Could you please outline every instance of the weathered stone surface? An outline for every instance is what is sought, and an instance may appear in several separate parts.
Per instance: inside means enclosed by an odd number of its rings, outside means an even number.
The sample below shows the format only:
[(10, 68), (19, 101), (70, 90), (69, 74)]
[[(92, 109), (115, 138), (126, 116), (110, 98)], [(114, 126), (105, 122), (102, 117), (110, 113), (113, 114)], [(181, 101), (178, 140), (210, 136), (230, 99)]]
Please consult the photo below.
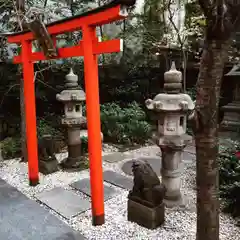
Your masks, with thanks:
[[(240, 125), (239, 121), (240, 119), (240, 99), (239, 95), (240, 91), (240, 86), (239, 81), (240, 80), (236, 79), (231, 80), (235, 82), (234, 86), (233, 97), (232, 102), (229, 103), (221, 108), (222, 112), (224, 112), (223, 120), (222, 121), (220, 125), (220, 129), (224, 134), (226, 137), (231, 138), (231, 137), (236, 138), (238, 134)], [(231, 76), (232, 73), (228, 73), (227, 75)]]
[[(71, 184), (72, 187), (80, 191), (89, 196), (91, 196), (90, 181), (90, 179), (86, 178), (85, 178)], [(113, 197), (117, 192), (112, 188), (105, 185), (104, 186), (104, 201), (106, 201)]]
[[(61, 163), (60, 164), (61, 168), (66, 169), (64, 170), (80, 171), (85, 169), (88, 168), (88, 161), (85, 156), (71, 157), (68, 156), (67, 158), (63, 159)], [(80, 145), (79, 148), (80, 150)], [(69, 149), (71, 148), (70, 146)]]
[(64, 116), (62, 119), (62, 125), (67, 128), (67, 132), (68, 158), (67, 158), (61, 162), (61, 167), (65, 169), (72, 170), (81, 170), (83, 165), (86, 165), (82, 161), (83, 154), (81, 151), (81, 139), (80, 135), (82, 127), (86, 124), (86, 119), (82, 113), (82, 105), (86, 98), (85, 93), (78, 84), (78, 76), (74, 74), (72, 68), (67, 76), (66, 74), (66, 80), (65, 89), (61, 93), (56, 95), (57, 101), (63, 102), (64, 106)]
[(127, 158), (125, 154), (120, 152), (116, 152), (118, 153), (109, 154), (102, 157), (103, 161), (110, 162), (108, 163), (113, 163), (121, 161)]
[(129, 191), (128, 199), (130, 199), (143, 205), (150, 207), (155, 207), (162, 203), (166, 190), (165, 186), (162, 185), (157, 175), (154, 171), (149, 163), (147, 162), (142, 161), (138, 160), (133, 163), (132, 167), (133, 177), (134, 175), (133, 182), (133, 187), (131, 191)]
[(53, 173), (57, 171), (58, 171), (58, 162), (55, 155), (55, 142), (52, 136), (50, 135), (44, 135), (43, 137), (38, 140), (38, 145), (39, 163), (39, 171), (45, 175)]
[(8, 184), (4, 181), (0, 180), (0, 240), (46, 240), (44, 239), (52, 240), (84, 240), (85, 238), (80, 234), (72, 229), (62, 221), (46, 210), (34, 201), (29, 199), (15, 188)]
[(150, 229), (154, 229), (160, 226), (164, 223), (165, 217), (165, 208), (163, 203), (156, 207), (152, 208), (143, 205), (130, 199), (128, 201), (128, 221), (134, 222), (146, 228)]
[(171, 194), (168, 194), (168, 196), (165, 196), (164, 203), (167, 208), (181, 207), (185, 207), (185, 199), (183, 197), (181, 192), (179, 191), (176, 193), (173, 192), (172, 197)]
[[(184, 149), (182, 159), (183, 157), (183, 161), (186, 160), (190, 160), (190, 159), (194, 160), (196, 159), (196, 155), (195, 157), (196, 153), (195, 146), (190, 145), (188, 146)], [(160, 152), (155, 155), (161, 157), (162, 155), (161, 150)]]
[(131, 160), (128, 161), (123, 164), (122, 169), (125, 174), (129, 175), (133, 175), (132, 172), (132, 165), (135, 160), (143, 160), (148, 162), (151, 166), (158, 176), (161, 176), (160, 172), (161, 166), (161, 157), (151, 156), (153, 157), (141, 157)]
[[(173, 62), (170, 70), (164, 73), (164, 92), (156, 95), (153, 99), (146, 100), (146, 107), (153, 112), (155, 124), (155, 131), (152, 136), (153, 141), (160, 147), (162, 153), (161, 158), (161, 175), (163, 183), (166, 189), (165, 197), (167, 200), (175, 203), (179, 201), (181, 194), (180, 190), (181, 184), (181, 174), (183, 158), (182, 152), (186, 146), (192, 142), (192, 136), (186, 134), (188, 114), (192, 114), (195, 107), (195, 103), (188, 94), (181, 93), (182, 81), (182, 73), (176, 69), (175, 63)], [(186, 158), (185, 162), (186, 163), (190, 161)]]
[(39, 160), (39, 171), (42, 173), (46, 175), (49, 174), (53, 173), (59, 170), (58, 163), (58, 161), (56, 160), (47, 161), (43, 161)]
[(133, 180), (131, 178), (125, 177), (125, 176), (112, 171), (106, 171), (103, 173), (104, 181), (105, 181), (117, 186), (124, 189), (131, 190), (133, 186)]
[(66, 190), (62, 188), (58, 187), (48, 191), (46, 191), (36, 195), (35, 197), (50, 208), (52, 209), (59, 214), (68, 219), (77, 215), (91, 208), (91, 204), (89, 200), (83, 199), (75, 193), (69, 190)]
[[(143, 160), (148, 162), (157, 174), (159, 176), (161, 176), (160, 169), (161, 171), (161, 155), (159, 152), (158, 156), (146, 157), (141, 157), (134, 159), (136, 160)], [(134, 161), (135, 160), (133, 159), (126, 162), (122, 165), (122, 171), (126, 174), (132, 176), (132, 171), (131, 167)], [(195, 154), (190, 152), (191, 149), (190, 148), (189, 152), (183, 152), (182, 159), (183, 157), (183, 162), (187, 162), (186, 163), (195, 161), (196, 157)]]
[(134, 177), (133, 181), (134, 185), (131, 191), (129, 191), (128, 200), (128, 220), (136, 223), (140, 225), (149, 229), (154, 229), (161, 225), (164, 221), (164, 205), (163, 201), (165, 192), (166, 192), (166, 188), (161, 183), (157, 175), (154, 171), (151, 166), (148, 162), (140, 161), (139, 160), (134, 162), (132, 166), (132, 170)]

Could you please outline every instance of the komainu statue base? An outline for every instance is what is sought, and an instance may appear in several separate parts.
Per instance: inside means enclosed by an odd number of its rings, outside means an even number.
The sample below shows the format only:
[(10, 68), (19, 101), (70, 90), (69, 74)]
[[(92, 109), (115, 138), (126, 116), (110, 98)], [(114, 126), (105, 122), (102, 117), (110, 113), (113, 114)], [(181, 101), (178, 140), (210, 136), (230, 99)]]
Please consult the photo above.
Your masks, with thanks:
[(45, 175), (47, 175), (58, 171), (59, 170), (58, 163), (57, 159), (52, 159), (50, 160), (51, 161), (39, 160), (39, 171)]
[(88, 168), (88, 159), (86, 157), (82, 156), (81, 157), (73, 158), (69, 157), (64, 159), (60, 164), (60, 167), (66, 171), (78, 171), (83, 170)]
[(128, 220), (136, 223), (140, 225), (149, 229), (154, 229), (160, 226), (164, 223), (165, 217), (165, 206), (163, 202), (164, 195), (166, 191), (165, 187), (161, 184), (159, 179), (157, 175), (153, 170), (149, 163), (142, 161), (134, 161), (132, 168), (134, 179), (133, 178), (134, 184), (133, 189), (129, 192), (128, 199)]
[(128, 221), (134, 222), (146, 228), (151, 229), (155, 229), (162, 225), (164, 223), (165, 217), (165, 208), (164, 203), (162, 203), (155, 207), (148, 207), (138, 202), (137, 202), (130, 199), (128, 201)]
[(82, 144), (77, 144), (79, 145), (68, 145), (68, 157), (63, 160), (60, 164), (61, 169), (62, 168), (66, 171), (79, 171), (88, 168), (88, 161), (87, 157), (82, 154), (81, 145)]

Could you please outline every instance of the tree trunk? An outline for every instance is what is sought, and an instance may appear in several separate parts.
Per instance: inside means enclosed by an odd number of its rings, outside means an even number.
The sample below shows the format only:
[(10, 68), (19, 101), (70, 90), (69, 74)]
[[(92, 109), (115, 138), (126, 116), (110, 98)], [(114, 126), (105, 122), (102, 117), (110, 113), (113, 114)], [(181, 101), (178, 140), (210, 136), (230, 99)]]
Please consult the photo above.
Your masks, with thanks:
[(186, 81), (187, 67), (187, 59), (188, 61), (187, 57), (187, 53), (188, 54), (185, 50), (185, 49), (182, 48), (183, 62), (183, 91), (185, 94), (186, 90)]
[[(27, 162), (28, 160), (27, 150), (26, 135), (26, 129), (25, 112), (24, 94), (24, 88), (23, 84), (24, 84), (22, 76), (20, 76), (20, 105), (21, 123), (21, 141), (22, 157), (22, 161)], [(22, 74), (22, 72), (20, 68), (19, 69), (19, 73)]]
[[(26, 135), (26, 129), (25, 112), (24, 93), (24, 87), (23, 78), (22, 74), (23, 74), (22, 70), (22, 66), (19, 66), (18, 68), (18, 72), (20, 84), (20, 106), (21, 124), (21, 141), (22, 157), (22, 161), (23, 161), (27, 162), (28, 160), (27, 150)], [(22, 16), (24, 15), (25, 11), (25, 0), (17, 0), (15, 1), (16, 5), (17, 15), (19, 19), (18, 18), (18, 23), (21, 30), (23, 30), (26, 28), (26, 24), (22, 24), (25, 22), (22, 22)]]
[(221, 84), (225, 61), (227, 60), (228, 48), (229, 47), (228, 42), (220, 43), (216, 41), (208, 41), (207, 45), (203, 51), (201, 60), (197, 85), (196, 108), (196, 127), (195, 131), (197, 172), (196, 176), (197, 186), (197, 233), (196, 240), (219, 240), (219, 189), (218, 162), (217, 158), (218, 152), (218, 109)]

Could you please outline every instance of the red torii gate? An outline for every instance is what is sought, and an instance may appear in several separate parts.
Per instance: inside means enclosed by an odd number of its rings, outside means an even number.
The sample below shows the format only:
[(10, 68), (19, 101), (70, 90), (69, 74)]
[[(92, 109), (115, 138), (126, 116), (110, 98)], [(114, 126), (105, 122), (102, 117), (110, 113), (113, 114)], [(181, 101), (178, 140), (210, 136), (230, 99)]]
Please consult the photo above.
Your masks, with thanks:
[[(102, 42), (98, 42), (96, 34), (96, 26), (102, 25), (126, 18), (128, 16), (127, 11), (127, 7), (135, 5), (135, 0), (114, 0), (108, 4), (77, 16), (54, 22), (46, 25), (47, 30), (56, 46), (56, 35), (77, 30), (82, 30), (83, 38), (77, 46), (67, 47), (57, 49), (57, 56), (52, 59), (66, 58), (80, 56), (84, 56), (84, 71), (86, 98), (88, 133), (88, 144), (90, 164), (90, 173), (93, 225), (100, 225), (104, 223), (104, 191), (103, 187), (101, 135), (99, 96), (98, 69), (97, 54), (118, 52), (122, 50), (121, 40), (116, 39)], [(21, 32), (6, 34), (9, 43), (16, 43), (21, 45), (21, 53), (13, 58), (14, 64), (23, 64), (24, 94), (26, 121), (27, 152), (28, 154), (28, 165), (29, 185), (36, 186), (39, 182), (38, 155), (36, 127), (35, 93), (34, 80), (34, 62), (48, 59), (43, 52), (32, 52), (32, 43), (35, 39), (34, 34), (30, 31), (23, 31)]]

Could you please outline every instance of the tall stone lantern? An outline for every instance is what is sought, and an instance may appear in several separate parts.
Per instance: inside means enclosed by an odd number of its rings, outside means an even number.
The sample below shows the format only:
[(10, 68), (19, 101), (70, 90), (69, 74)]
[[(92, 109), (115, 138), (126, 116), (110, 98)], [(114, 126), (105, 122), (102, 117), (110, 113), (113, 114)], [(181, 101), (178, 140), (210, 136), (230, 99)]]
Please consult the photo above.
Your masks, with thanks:
[(66, 168), (78, 168), (81, 164), (82, 157), (81, 150), (81, 140), (80, 136), (81, 132), (81, 126), (86, 124), (86, 119), (82, 113), (82, 106), (86, 99), (85, 93), (78, 84), (78, 76), (74, 74), (71, 68), (69, 74), (66, 75), (65, 80), (66, 78), (65, 87), (66, 89), (61, 92), (61, 93), (56, 95), (56, 100), (63, 102), (64, 106), (64, 115), (61, 122), (63, 126), (67, 127), (68, 137), (68, 158), (63, 161), (61, 165)]
[(192, 137), (186, 134), (186, 130), (187, 114), (194, 110), (194, 103), (188, 94), (180, 93), (182, 88), (182, 73), (176, 70), (175, 63), (173, 62), (170, 70), (164, 74), (164, 93), (161, 93), (155, 96), (153, 100), (148, 98), (145, 103), (147, 108), (152, 111), (157, 123), (157, 131), (154, 133), (153, 138), (156, 143), (160, 148), (162, 153), (162, 160), (161, 169), (162, 181), (167, 190), (164, 199), (164, 201), (167, 207), (172, 207), (182, 205), (182, 197), (180, 189), (181, 187), (182, 159), (183, 150), (188, 143), (192, 141)]

